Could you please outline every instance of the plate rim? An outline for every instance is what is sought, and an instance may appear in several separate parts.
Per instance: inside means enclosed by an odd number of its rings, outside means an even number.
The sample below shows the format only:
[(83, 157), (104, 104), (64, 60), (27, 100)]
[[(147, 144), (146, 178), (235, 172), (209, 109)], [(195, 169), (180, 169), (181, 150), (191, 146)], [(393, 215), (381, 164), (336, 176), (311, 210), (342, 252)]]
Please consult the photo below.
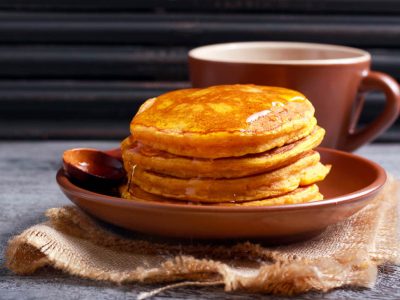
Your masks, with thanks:
[(340, 203), (350, 203), (359, 201), (370, 195), (371, 196), (375, 195), (384, 185), (387, 179), (386, 171), (378, 164), (362, 156), (347, 152), (329, 148), (318, 147), (317, 151), (334, 153), (336, 155), (346, 156), (352, 159), (360, 160), (364, 163), (373, 167), (377, 173), (377, 177), (372, 183), (365, 187), (354, 192), (336, 197), (313, 202), (294, 204), (290, 204), (271, 206), (247, 206), (243, 207), (235, 206), (207, 206), (184, 204), (164, 203), (130, 199), (106, 195), (87, 190), (74, 184), (66, 175), (62, 167), (58, 171), (56, 175), (56, 180), (61, 190), (65, 193), (69, 193), (84, 199), (108, 205), (119, 205), (131, 207), (134, 206), (138, 208), (155, 210), (153, 209), (170, 209), (194, 212), (212, 213), (225, 212), (237, 213), (244, 212), (268, 212), (291, 211), (334, 206)]

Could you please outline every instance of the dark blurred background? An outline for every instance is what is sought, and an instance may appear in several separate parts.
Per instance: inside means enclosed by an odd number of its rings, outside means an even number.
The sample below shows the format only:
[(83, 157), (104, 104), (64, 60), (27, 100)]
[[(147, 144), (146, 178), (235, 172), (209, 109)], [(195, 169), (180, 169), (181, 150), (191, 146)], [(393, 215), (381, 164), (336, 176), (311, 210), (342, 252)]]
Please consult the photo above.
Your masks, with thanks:
[[(373, 57), (373, 69), (387, 72), (400, 81), (400, 1), (394, 0), (264, 0), (178, 0), (174, 1), (136, 0), (0, 0), (0, 139), (120, 139), (128, 134), (129, 122), (140, 104), (146, 99), (167, 91), (188, 86), (187, 51), (196, 46), (213, 43), (236, 41), (301, 41), (339, 44), (362, 48), (371, 52)], [(379, 112), (384, 100), (382, 94), (370, 94), (360, 122), (367, 123)], [(400, 142), (400, 121), (378, 139), (382, 142)]]

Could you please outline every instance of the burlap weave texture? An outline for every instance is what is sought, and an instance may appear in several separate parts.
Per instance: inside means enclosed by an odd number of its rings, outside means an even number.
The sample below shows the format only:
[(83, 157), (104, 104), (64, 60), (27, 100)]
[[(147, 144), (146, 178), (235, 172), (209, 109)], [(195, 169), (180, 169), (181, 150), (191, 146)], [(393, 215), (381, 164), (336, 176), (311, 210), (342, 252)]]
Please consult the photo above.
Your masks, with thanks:
[(7, 267), (18, 274), (29, 274), (41, 267), (49, 265), (74, 275), (97, 280), (104, 280), (118, 283), (131, 282), (148, 282), (171, 283), (179, 281), (193, 281), (197, 283), (223, 284), (226, 291), (241, 290), (289, 295), (314, 290), (324, 291), (343, 286), (350, 286), (372, 287), (375, 282), (378, 265), (385, 263), (400, 263), (400, 249), (398, 230), (399, 203), (398, 198), (398, 182), (390, 177), (388, 182), (381, 193), (364, 209), (349, 219), (329, 228), (320, 236), (308, 241), (279, 247), (268, 247), (249, 242), (232, 245), (220, 244), (168, 242), (134, 236), (119, 235), (108, 230), (76, 207), (72, 206), (49, 209), (46, 213), (49, 221), (31, 227), (10, 240), (6, 254)]

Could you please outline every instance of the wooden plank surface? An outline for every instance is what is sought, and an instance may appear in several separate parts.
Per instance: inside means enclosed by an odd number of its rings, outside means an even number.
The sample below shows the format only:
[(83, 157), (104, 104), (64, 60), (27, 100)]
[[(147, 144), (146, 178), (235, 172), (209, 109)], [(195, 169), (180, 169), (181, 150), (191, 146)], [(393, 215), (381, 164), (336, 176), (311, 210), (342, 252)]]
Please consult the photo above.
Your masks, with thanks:
[[(91, 147), (105, 149), (116, 147), (118, 142), (93, 141), (45, 142), (4, 142), (0, 144), (0, 209), (0, 250), (3, 254), (8, 239), (31, 225), (36, 224), (45, 220), (44, 211), (48, 208), (71, 204), (58, 188), (55, 179), (55, 172), (60, 166), (60, 158), (63, 151), (73, 147)], [(35, 275), (21, 277), (13, 274), (4, 268), (0, 268), (0, 299), (24, 299), (135, 299), (140, 291), (147, 291), (158, 286), (125, 284), (120, 286), (107, 283), (81, 279), (47, 269)], [(388, 265), (381, 268), (375, 289), (338, 289), (325, 294), (317, 293), (309, 293), (295, 297), (300, 300), (323, 299), (377, 299), (396, 300), (400, 298), (400, 267)], [(195, 287), (170, 290), (152, 299), (258, 299), (291, 300), (295, 298), (278, 297), (241, 293), (224, 293), (222, 287), (214, 287), (200, 288)], [(394, 175), (400, 178), (400, 145), (368, 145), (357, 152), (379, 163)], [(0, 256), (0, 265), (4, 265), (4, 256)]]
[(0, 47), (0, 78), (8, 79), (17, 78), (28, 78), (35, 79), (39, 78), (64, 79), (72, 78), (76, 80), (81, 79), (99, 79), (103, 78), (112, 79), (149, 80), (163, 80), (172, 81), (187, 80), (188, 76), (187, 65), (187, 54), (189, 47), (161, 47), (119, 46), (82, 46), (60, 45), (55, 46), (43, 45), (9, 45)]
[[(185, 88), (189, 86), (188, 82), (141, 82), (119, 81), (85, 81), (29, 80), (30, 81), (0, 81), (0, 119), (6, 123), (10, 122), (8, 127), (20, 127), (27, 122), (35, 124), (34, 120), (41, 122), (59, 120), (78, 120), (88, 128), (100, 126), (96, 131), (101, 132), (104, 128), (99, 121), (116, 120), (119, 125), (124, 121), (125, 127), (143, 102), (148, 99), (171, 90)], [(91, 120), (97, 120), (97, 123), (92, 123)], [(54, 128), (63, 129), (56, 125)], [(6, 133), (15, 131), (2, 131)], [(33, 129), (30, 125), (28, 130)]]
[(344, 15), (317, 15), (313, 16), (301, 15), (279, 14), (270, 15), (266, 14), (236, 14), (232, 15), (224, 14), (164, 14), (90, 13), (54, 13), (0, 12), (0, 40), (9, 43), (75, 43), (96, 44), (117, 44), (166, 45), (198, 45), (210, 43), (244, 40), (285, 40), (343, 44), (364, 47), (391, 47), (400, 46), (400, 19), (396, 16)]
[[(34, 80), (0, 80), (0, 139), (72, 139), (76, 138), (83, 139), (120, 139), (127, 135), (129, 123), (141, 104), (147, 99), (175, 89), (186, 88), (191, 85), (187, 82), (166, 82), (102, 81)], [(367, 97), (364, 111), (360, 119), (360, 125), (370, 123), (384, 107), (384, 98), (382, 94), (372, 93)], [(377, 140), (383, 142), (393, 142), (400, 141), (400, 126), (399, 122)]]
[(147, 11), (186, 11), (227, 12), (261, 12), (272, 13), (276, 12), (293, 13), (349, 13), (350, 11), (355, 14), (365, 13), (372, 14), (392, 14), (400, 12), (400, 3), (396, 0), (380, 0), (378, 5), (376, 0), (294, 0), (290, 1), (284, 0), (276, 0), (272, 1), (264, 0), (164, 0), (115, 0), (111, 1), (107, 0), (59, 0), (55, 1), (41, 0), (2, 0), (0, 3), (0, 9), (17, 10), (46, 11), (134, 11), (142, 10)]
[[(111, 46), (69, 45), (2, 45), (0, 49), (0, 78), (7, 79), (18, 79), (23, 78), (38, 79), (42, 78), (61, 79), (99, 79), (104, 78), (111, 79), (147, 80), (182, 81), (188, 79), (188, 72), (187, 55), (191, 47), (185, 46), (173, 46), (169, 47), (153, 46), (133, 46), (115, 45)], [(372, 55), (372, 68), (376, 70), (389, 73), (396, 78), (400, 80), (400, 49), (367, 49)]]
[[(124, 134), (127, 123), (144, 100), (170, 90), (188, 86), (187, 51), (195, 46), (212, 43), (232, 41), (261, 40), (286, 40), (343, 44), (364, 48), (372, 53), (374, 69), (389, 73), (400, 81), (400, 2), (393, 0), (374, 1), (370, 0), (276, 0), (272, 1), (254, 0), (146, 0), (130, 1), (78, 0), (2, 0), (0, 4), (0, 115), (1, 125), (0, 138), (73, 138), (74, 132), (78, 138), (119, 138)], [(369, 123), (377, 114), (384, 102), (382, 95), (370, 95), (360, 123)], [(400, 134), (394, 126), (381, 140), (388, 141), (400, 141)]]

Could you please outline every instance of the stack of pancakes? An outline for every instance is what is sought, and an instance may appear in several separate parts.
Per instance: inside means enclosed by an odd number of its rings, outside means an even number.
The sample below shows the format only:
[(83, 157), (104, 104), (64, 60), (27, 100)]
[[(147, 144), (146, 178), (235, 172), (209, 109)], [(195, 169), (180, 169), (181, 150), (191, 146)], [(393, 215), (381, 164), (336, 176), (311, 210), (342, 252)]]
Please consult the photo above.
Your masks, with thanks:
[(146, 101), (132, 120), (130, 129), (132, 135), (124, 140), (121, 146), (124, 165), (128, 175), (127, 182), (121, 189), (122, 197), (129, 199), (178, 203), (193, 203), (213, 205), (224, 205), (259, 206), (300, 203), (323, 199), (315, 183), (324, 179), (331, 168), (320, 163), (319, 153), (312, 150), (322, 142), (325, 130), (317, 126), (312, 104), (299, 92), (282, 88), (251, 85), (225, 85), (199, 89), (187, 89), (170, 92)]

